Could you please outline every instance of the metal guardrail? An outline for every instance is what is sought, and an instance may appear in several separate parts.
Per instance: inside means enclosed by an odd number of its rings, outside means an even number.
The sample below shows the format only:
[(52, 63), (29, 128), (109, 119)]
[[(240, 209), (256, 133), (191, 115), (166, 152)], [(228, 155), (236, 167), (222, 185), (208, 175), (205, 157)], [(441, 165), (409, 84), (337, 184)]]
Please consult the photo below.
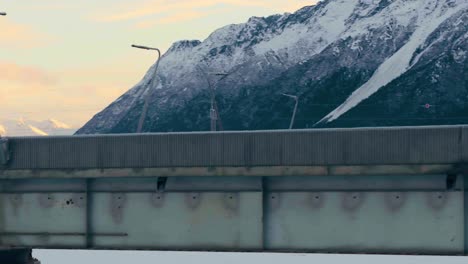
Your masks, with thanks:
[(442, 127), (363, 128), (359, 129), (328, 129), (284, 131), (229, 132), (217, 133), (185, 133), (81, 136), (33, 138), (10, 138), (10, 145), (12, 156), (7, 170), (35, 169), (77, 169), (144, 168), (197, 167), (243, 167), (272, 166), (371, 165), (456, 164), (468, 161), (468, 126), (448, 126)]

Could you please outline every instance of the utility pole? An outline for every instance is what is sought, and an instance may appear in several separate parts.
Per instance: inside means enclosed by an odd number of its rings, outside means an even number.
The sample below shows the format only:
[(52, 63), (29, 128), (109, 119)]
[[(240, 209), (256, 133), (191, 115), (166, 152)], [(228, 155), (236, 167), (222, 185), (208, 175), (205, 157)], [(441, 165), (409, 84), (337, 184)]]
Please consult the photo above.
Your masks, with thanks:
[(295, 100), (295, 105), (293, 113), (291, 120), (289, 129), (293, 129), (294, 124), (297, 110), (299, 101), (299, 97), (297, 96), (292, 95), (283, 93), (284, 94), (280, 94), (282, 95), (291, 98)]
[(149, 101), (152, 94), (150, 89), (154, 86), (157, 76), (157, 71), (159, 66), (161, 55), (161, 51), (157, 48), (153, 48), (144, 46), (136, 45), (132, 45), (133, 48), (135, 48), (147, 50), (157, 51), (158, 55), (158, 56), (154, 72), (154, 75), (151, 81), (148, 92), (146, 94), (143, 109), (139, 120), (137, 129), (137, 133), (141, 133), (143, 128), (144, 122), (145, 121), (149, 105)]

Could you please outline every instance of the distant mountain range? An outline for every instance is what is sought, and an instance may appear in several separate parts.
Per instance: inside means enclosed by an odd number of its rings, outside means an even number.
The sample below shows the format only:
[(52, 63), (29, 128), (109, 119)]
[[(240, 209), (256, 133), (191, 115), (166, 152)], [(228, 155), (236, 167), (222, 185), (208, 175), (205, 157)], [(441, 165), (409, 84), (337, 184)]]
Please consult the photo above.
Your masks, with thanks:
[[(280, 93), (296, 94), (300, 99), (295, 128), (449, 124), (468, 123), (468, 0), (326, 0), (312, 6), (307, 6), (292, 14), (275, 15), (268, 17), (252, 17), (247, 23), (226, 26), (215, 31), (205, 41), (189, 40), (177, 42), (162, 57), (156, 80), (152, 82), (155, 67), (150, 68), (143, 80), (93, 118), (76, 133), (80, 134), (133, 132), (136, 128), (146, 93), (151, 95), (148, 117), (143, 131), (209, 131), (209, 80), (216, 88), (216, 97), (223, 128), (227, 130), (272, 129), (287, 128), (294, 104), (292, 100)], [(221, 77), (210, 73), (224, 73), (228, 75)]]
[(21, 118), (17, 120), (0, 120), (0, 136), (37, 136), (60, 135), (70, 135), (74, 134), (77, 130), (62, 122), (55, 119), (50, 119), (42, 121), (37, 121)]

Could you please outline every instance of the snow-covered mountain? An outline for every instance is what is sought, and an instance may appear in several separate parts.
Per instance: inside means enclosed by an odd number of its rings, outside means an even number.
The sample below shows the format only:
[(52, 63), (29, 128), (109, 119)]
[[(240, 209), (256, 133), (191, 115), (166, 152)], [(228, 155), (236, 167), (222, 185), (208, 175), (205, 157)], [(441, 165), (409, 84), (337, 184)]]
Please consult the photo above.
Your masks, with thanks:
[(0, 136), (37, 136), (60, 135), (71, 135), (77, 131), (70, 126), (62, 122), (55, 119), (48, 119), (43, 121), (27, 120), (29, 119), (20, 118), (16, 120), (0, 120)]
[[(135, 131), (145, 95), (150, 92), (151, 100), (147, 121), (144, 126), (144, 131), (186, 131), (209, 130), (209, 97), (208, 82), (215, 83), (217, 100), (221, 120), (225, 129), (271, 129), (287, 127), (294, 102), (279, 94), (288, 93), (301, 97), (295, 128), (318, 126), (402, 125), (468, 123), (468, 62), (467, 58), (468, 36), (468, 0), (324, 0), (315, 5), (305, 7), (292, 14), (275, 15), (268, 17), (253, 17), (246, 23), (227, 26), (217, 30), (202, 42), (196, 40), (176, 42), (162, 57), (155, 82), (151, 82), (156, 67), (151, 67), (142, 81), (89, 121), (78, 133), (118, 133)], [(209, 73), (225, 73), (229, 75), (220, 77)]]

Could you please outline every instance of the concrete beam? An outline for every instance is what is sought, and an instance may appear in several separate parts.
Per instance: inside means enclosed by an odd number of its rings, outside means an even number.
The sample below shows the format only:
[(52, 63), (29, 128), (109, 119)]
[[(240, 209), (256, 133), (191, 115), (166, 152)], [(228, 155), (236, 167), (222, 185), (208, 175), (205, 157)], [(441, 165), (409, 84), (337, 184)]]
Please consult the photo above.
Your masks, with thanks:
[[(465, 253), (464, 193), (460, 191), (316, 191), (264, 191), (262, 192), (192, 192), (182, 193), (164, 192), (130, 193), (90, 193), (92, 199), (88, 201), (85, 193), (13, 194), (3, 194), (5, 219), (0, 235), (2, 244), (11, 246), (56, 249), (179, 250), (216, 251), (295, 252), (311, 252), (403, 254), (432, 254), (461, 255)], [(91, 202), (93, 207), (86, 207)]]
[(383, 165), (361, 166), (272, 166), (246, 167), (185, 167), (163, 168), (128, 168), (114, 169), (110, 168), (104, 169), (78, 169), (74, 170), (68, 169), (17, 170), (0, 170), (0, 179), (55, 178), (109, 178), (132, 177), (184, 177), (188, 176), (193, 177), (213, 176), (244, 177), (257, 177), (268, 176), (272, 177), (281, 176), (310, 176), (337, 175), (344, 176), (367, 175), (417, 175), (446, 174), (455, 172), (459, 170), (459, 166), (454, 164), (433, 164), (431, 165)]

